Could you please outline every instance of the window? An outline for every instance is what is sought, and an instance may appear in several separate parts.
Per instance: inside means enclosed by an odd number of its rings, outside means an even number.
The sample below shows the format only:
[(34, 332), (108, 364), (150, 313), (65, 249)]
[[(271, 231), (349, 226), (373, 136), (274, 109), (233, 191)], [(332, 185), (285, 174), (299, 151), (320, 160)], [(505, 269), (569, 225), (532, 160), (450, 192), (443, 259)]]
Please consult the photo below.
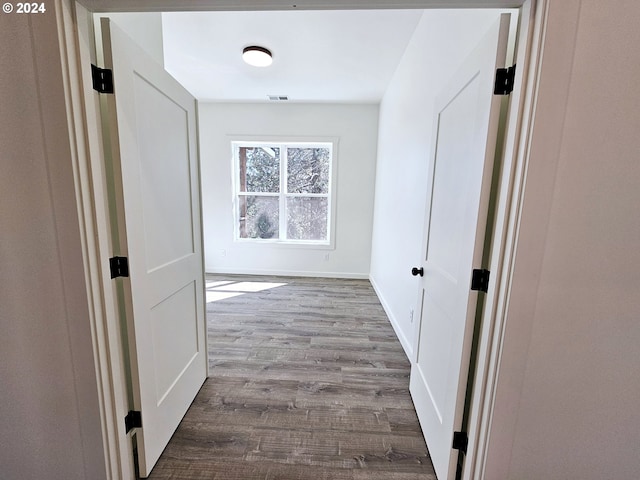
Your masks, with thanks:
[(257, 142), (233, 142), (235, 190), (236, 239), (269, 242), (329, 245), (331, 237), (332, 205), (332, 173), (334, 169), (333, 142), (312, 143), (308, 142), (285, 143)]

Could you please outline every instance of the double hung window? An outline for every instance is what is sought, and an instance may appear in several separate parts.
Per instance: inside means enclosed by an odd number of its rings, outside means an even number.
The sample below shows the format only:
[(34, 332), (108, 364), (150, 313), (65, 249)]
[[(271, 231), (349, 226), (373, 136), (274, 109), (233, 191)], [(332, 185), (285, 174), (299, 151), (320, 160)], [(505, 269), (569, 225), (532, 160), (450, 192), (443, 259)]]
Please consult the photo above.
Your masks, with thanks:
[(269, 242), (329, 245), (331, 237), (333, 173), (333, 142), (312, 143), (308, 142), (233, 142), (235, 190), (236, 239)]

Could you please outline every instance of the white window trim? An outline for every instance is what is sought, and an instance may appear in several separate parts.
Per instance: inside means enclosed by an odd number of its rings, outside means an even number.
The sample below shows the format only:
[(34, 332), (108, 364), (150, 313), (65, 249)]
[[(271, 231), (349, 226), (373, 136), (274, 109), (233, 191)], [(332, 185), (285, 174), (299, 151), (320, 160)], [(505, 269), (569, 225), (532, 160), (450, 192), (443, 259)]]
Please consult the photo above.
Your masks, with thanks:
[[(337, 181), (339, 137), (261, 136), (251, 136), (228, 136), (231, 148), (232, 177), (233, 231), (234, 242), (255, 246), (260, 245), (275, 247), (316, 249), (335, 249), (336, 216), (337, 208)], [(327, 227), (327, 241), (303, 240), (240, 238), (238, 218), (239, 218), (239, 196), (243, 194), (239, 192), (239, 166), (237, 161), (237, 149), (242, 146), (303, 147), (326, 147), (329, 143), (331, 151), (329, 194), (291, 194), (284, 192), (260, 192), (259, 196), (277, 196), (280, 201), (280, 212), (285, 213), (284, 203), (287, 197), (320, 197), (328, 199), (328, 205), (329, 219)], [(286, 178), (286, 155), (281, 155), (280, 170), (281, 179)], [(286, 231), (286, 215), (280, 214), (279, 218), (280, 222), (280, 232)]]

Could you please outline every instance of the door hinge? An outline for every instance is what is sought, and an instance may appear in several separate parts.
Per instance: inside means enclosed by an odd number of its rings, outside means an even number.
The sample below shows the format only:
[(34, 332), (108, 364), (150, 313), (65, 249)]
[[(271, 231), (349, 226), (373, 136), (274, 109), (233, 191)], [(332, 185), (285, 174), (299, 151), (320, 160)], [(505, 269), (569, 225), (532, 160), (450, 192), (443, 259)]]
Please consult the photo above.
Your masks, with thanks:
[(127, 257), (120, 257), (116, 256), (109, 259), (110, 267), (111, 278), (124, 277), (129, 277), (129, 272), (128, 261)]
[(468, 443), (468, 436), (466, 432), (454, 432), (453, 437), (453, 441), (452, 448), (461, 451), (466, 454)]
[(494, 91), (494, 95), (508, 95), (512, 92), (514, 88), (514, 84), (516, 64), (512, 66), (507, 68), (497, 68), (496, 73)]
[(113, 76), (112, 70), (108, 69), (103, 69), (91, 64), (92, 75), (92, 79), (93, 89), (101, 93), (105, 93), (110, 94), (114, 93)]
[(472, 273), (471, 290), (487, 293), (489, 284), (490, 271), (485, 269), (474, 269)]
[(141, 411), (129, 411), (125, 417), (125, 421), (126, 433), (129, 433), (132, 429), (137, 428), (141, 428), (142, 426)]

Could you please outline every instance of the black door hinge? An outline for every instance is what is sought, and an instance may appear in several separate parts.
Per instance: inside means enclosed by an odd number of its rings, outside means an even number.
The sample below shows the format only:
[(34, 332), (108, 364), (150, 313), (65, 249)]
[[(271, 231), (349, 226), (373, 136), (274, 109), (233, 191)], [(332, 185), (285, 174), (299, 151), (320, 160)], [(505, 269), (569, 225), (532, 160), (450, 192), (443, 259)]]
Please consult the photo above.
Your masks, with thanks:
[(497, 68), (496, 73), (494, 91), (494, 95), (509, 95), (513, 91), (514, 85), (515, 73), (516, 65), (514, 64), (513, 66), (506, 68)]
[(466, 432), (454, 432), (453, 437), (453, 441), (452, 448), (461, 451), (466, 454), (468, 443), (468, 436)]
[(485, 269), (474, 269), (472, 273), (471, 290), (484, 292), (485, 294), (488, 290), (489, 281), (490, 275), (490, 271)]
[(124, 277), (129, 277), (129, 272), (128, 261), (127, 257), (120, 257), (116, 256), (109, 259), (110, 267), (111, 278)]
[(103, 69), (91, 64), (92, 76), (92, 80), (93, 88), (100, 93), (105, 93), (110, 94), (114, 93), (113, 76), (112, 70), (108, 69)]
[(134, 428), (141, 428), (142, 426), (141, 411), (129, 411), (125, 417), (125, 421), (126, 433), (128, 433)]

